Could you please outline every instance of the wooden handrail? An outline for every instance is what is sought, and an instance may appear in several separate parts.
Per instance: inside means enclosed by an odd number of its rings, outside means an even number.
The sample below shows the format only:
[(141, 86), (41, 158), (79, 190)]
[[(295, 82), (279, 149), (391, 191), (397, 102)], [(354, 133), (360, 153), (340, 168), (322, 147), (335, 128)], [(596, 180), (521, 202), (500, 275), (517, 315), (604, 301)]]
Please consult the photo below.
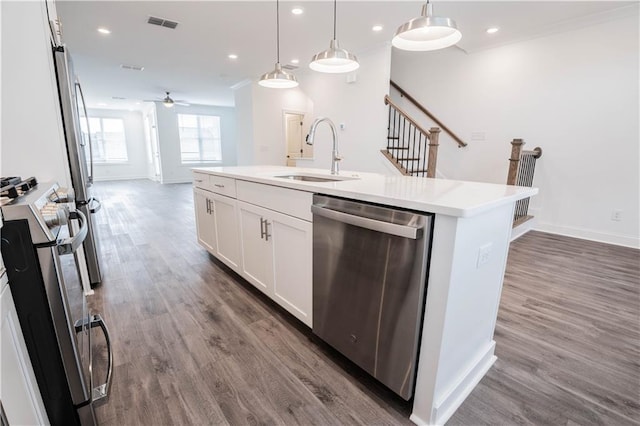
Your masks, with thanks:
[(441, 128), (451, 136), (457, 143), (459, 147), (464, 147), (468, 145), (450, 129), (439, 120), (430, 112), (396, 83), (392, 80), (390, 80), (390, 85), (400, 92), (400, 94), (412, 103), (421, 111), (430, 118)]
[(422, 127), (417, 123), (402, 109), (396, 104), (392, 101), (388, 95), (385, 95), (384, 101), (386, 105), (391, 104), (405, 119), (411, 123), (420, 131), (424, 134), (428, 136), (430, 135), (430, 132)]

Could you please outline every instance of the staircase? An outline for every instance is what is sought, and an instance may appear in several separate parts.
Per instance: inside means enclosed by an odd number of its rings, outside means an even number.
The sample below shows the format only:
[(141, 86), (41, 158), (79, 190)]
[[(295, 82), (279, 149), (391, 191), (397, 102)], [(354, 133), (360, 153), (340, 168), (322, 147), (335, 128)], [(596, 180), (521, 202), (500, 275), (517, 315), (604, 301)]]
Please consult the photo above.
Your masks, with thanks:
[[(507, 180), (507, 185), (514, 185), (532, 187), (536, 162), (542, 155), (542, 149), (537, 147), (530, 151), (522, 149), (525, 143), (522, 139), (514, 139), (511, 143), (512, 149)], [(529, 198), (516, 201), (513, 226), (515, 228), (533, 218), (528, 212), (529, 204)]]
[(394, 82), (390, 80), (390, 85), (398, 91), (401, 97), (405, 98), (440, 127), (432, 127), (428, 130), (424, 128), (412, 118), (387, 95), (384, 99), (385, 104), (389, 106), (387, 134), (387, 147), (380, 152), (404, 175), (409, 176), (435, 178), (436, 174), (437, 157), (441, 128), (451, 136), (460, 148), (468, 145), (463, 141), (424, 107)]
[(403, 175), (421, 177), (435, 178), (438, 144), (440, 128), (433, 127), (428, 130), (424, 129), (410, 117), (387, 96), (385, 96), (385, 104), (389, 105), (389, 115), (387, 139), (387, 147), (381, 151)]

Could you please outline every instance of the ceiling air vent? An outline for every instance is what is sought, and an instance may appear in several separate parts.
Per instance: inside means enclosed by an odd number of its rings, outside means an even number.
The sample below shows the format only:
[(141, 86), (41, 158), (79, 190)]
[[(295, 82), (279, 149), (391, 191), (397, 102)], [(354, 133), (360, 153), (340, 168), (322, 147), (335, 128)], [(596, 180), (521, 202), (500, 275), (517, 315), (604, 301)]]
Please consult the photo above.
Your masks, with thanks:
[(299, 67), (294, 65), (288, 64), (284, 64), (286, 65), (282, 65), (282, 68), (288, 70), (295, 70), (299, 68)]
[(149, 16), (148, 21), (147, 21), (149, 24), (156, 25), (172, 29), (174, 29), (177, 27), (178, 23), (174, 21), (172, 21), (162, 18), (157, 17)]
[(123, 69), (138, 71), (141, 71), (145, 68), (141, 66), (136, 66), (124, 64), (122, 64), (119, 66)]

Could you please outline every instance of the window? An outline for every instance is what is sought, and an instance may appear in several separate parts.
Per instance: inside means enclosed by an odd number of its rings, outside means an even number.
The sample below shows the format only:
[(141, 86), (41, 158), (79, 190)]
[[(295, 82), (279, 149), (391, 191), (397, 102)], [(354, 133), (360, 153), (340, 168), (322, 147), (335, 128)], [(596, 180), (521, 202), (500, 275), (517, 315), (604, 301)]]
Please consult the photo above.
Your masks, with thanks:
[(222, 158), (220, 125), (220, 117), (213, 116), (178, 114), (178, 120), (181, 156), (182, 163), (206, 163), (221, 162)]
[[(91, 132), (91, 137), (94, 162), (111, 163), (119, 163), (128, 161), (127, 149), (124, 128), (124, 123), (123, 119), (115, 118), (110, 118), (88, 117), (89, 129)], [(87, 140), (87, 129), (86, 120), (81, 120), (81, 126), (84, 139)]]

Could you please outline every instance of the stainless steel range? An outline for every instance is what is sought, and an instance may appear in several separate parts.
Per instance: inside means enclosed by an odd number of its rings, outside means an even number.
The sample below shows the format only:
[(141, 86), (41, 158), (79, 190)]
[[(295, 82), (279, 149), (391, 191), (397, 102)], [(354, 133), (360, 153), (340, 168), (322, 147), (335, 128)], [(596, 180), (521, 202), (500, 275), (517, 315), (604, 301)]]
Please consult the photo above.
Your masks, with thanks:
[[(99, 401), (106, 401), (112, 376), (112, 352), (107, 328), (101, 316), (90, 311), (81, 285), (66, 285), (59, 257), (72, 254), (81, 247), (87, 236), (87, 218), (84, 213), (75, 210), (73, 194), (62, 189), (56, 184), (45, 184), (41, 183), (3, 204), (0, 208), (4, 221), (1, 248), (20, 325), (49, 420), (52, 424), (77, 425), (95, 425), (94, 404)], [(94, 385), (92, 333), (94, 328), (100, 328), (105, 335), (108, 364), (104, 384)], [(79, 231), (74, 234), (69, 223), (74, 220), (79, 221)]]

